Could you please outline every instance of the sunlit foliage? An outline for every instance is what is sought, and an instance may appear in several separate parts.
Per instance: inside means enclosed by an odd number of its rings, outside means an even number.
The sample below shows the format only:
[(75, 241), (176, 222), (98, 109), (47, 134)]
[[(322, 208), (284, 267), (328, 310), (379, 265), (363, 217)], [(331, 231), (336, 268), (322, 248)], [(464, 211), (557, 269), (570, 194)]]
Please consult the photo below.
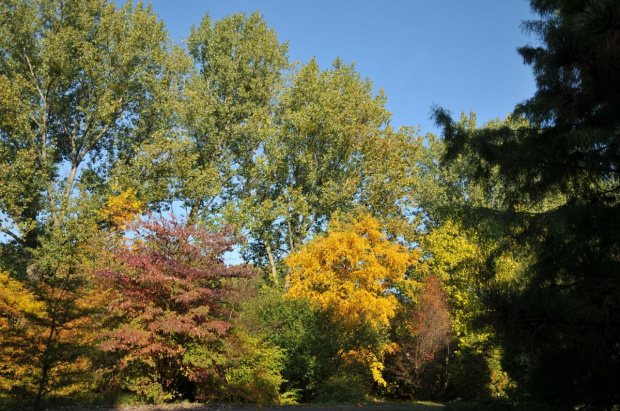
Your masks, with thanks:
[(287, 258), (286, 262), (291, 269), (290, 288), (287, 293), (291, 296), (307, 298), (318, 303), (325, 310), (330, 310), (348, 324), (366, 323), (375, 328), (386, 327), (395, 313), (397, 302), (395, 295), (389, 291), (394, 287), (405, 290), (415, 286), (414, 282), (407, 277), (407, 269), (417, 261), (417, 255), (399, 244), (389, 241), (379, 229), (377, 221), (368, 216), (363, 216), (351, 223), (335, 222), (325, 237), (318, 237)]
[(416, 252), (388, 240), (380, 230), (377, 221), (364, 214), (350, 223), (334, 222), (325, 237), (318, 237), (287, 258), (286, 263), (291, 268), (289, 296), (305, 298), (315, 303), (331, 315), (334, 324), (340, 324), (341, 329), (357, 335), (354, 340), (366, 333), (367, 341), (344, 341), (340, 352), (344, 366), (351, 367), (357, 363), (363, 365), (377, 383), (386, 384), (381, 375), (383, 367), (381, 356), (391, 346), (381, 339), (381, 333), (385, 331), (396, 312), (398, 300), (394, 294), (399, 291), (404, 292), (404, 298), (410, 298), (418, 283), (408, 277), (407, 270), (418, 262)]
[(216, 388), (223, 378), (225, 366), (222, 343), (230, 326), (228, 319), (231, 313), (226, 306), (225, 297), (230, 291), (229, 279), (250, 276), (249, 268), (240, 266), (226, 267), (221, 256), (239, 239), (229, 229), (215, 234), (173, 219), (137, 223), (137, 236), (132, 243), (115, 251), (118, 264), (98, 272), (119, 290), (118, 298), (111, 302), (110, 307), (116, 323), (112, 330), (104, 333), (100, 348), (117, 358), (115, 380), (120, 387), (130, 390), (145, 398), (160, 401), (179, 397), (192, 398), (209, 398), (218, 394)]

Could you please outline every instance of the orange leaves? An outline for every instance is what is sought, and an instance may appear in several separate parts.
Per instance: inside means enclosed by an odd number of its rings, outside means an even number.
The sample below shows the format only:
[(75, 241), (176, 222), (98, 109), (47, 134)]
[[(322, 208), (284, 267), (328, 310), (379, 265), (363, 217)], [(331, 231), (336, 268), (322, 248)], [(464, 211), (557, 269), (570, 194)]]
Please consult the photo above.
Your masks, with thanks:
[(363, 216), (348, 225), (335, 221), (326, 237), (319, 237), (288, 257), (286, 263), (291, 270), (289, 295), (295, 297), (304, 297), (319, 304), (322, 309), (331, 311), (343, 321), (350, 324), (366, 323), (376, 329), (388, 326), (395, 313), (397, 301), (393, 293), (396, 288), (412, 284), (412, 280), (407, 278), (406, 271), (415, 262), (415, 256), (400, 244), (390, 242), (380, 231), (377, 221), (368, 216)]

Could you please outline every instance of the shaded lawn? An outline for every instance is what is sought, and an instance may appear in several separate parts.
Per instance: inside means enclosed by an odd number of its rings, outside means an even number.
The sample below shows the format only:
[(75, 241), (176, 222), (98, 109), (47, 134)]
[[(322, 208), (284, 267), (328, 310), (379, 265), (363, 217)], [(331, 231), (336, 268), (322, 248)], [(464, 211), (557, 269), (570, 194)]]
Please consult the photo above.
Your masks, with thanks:
[[(332, 405), (303, 404), (299, 405), (279, 406), (264, 406), (262, 411), (439, 411), (443, 409), (444, 405), (436, 403), (398, 403), (394, 404), (376, 404), (342, 405), (338, 404)], [(82, 407), (78, 406), (62, 407), (46, 410), (49, 411), (152, 411), (252, 411), (256, 410), (256, 406), (248, 404), (238, 405), (227, 404), (223, 405), (178, 404), (171, 404), (169, 405), (123, 405), (107, 407)]]

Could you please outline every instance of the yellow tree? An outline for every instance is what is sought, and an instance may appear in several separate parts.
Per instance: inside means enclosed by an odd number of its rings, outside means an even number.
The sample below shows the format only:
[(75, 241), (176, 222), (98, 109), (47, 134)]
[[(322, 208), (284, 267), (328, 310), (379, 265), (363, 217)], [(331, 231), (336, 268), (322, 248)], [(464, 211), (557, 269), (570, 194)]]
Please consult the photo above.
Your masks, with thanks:
[(421, 265), (417, 250), (410, 251), (400, 244), (392, 242), (381, 232), (377, 221), (369, 216), (362, 216), (349, 223), (338, 221), (332, 223), (326, 236), (318, 237), (287, 258), (286, 263), (290, 269), (290, 283), (289, 296), (308, 299), (329, 315), (335, 328), (340, 334), (349, 336), (341, 340), (340, 359), (345, 368), (357, 369), (361, 366), (370, 373), (376, 383), (385, 384), (381, 372), (383, 368), (382, 355), (391, 348), (385, 334), (398, 306), (397, 294), (412, 296), (418, 284), (407, 276), (407, 271), (413, 265)]
[(92, 274), (96, 266), (112, 256), (109, 250), (121, 241), (125, 226), (138, 216), (142, 206), (132, 189), (123, 190), (113, 185), (115, 192), (106, 200), (104, 205), (84, 199), (77, 217), (66, 222), (64, 230), (53, 229), (49, 235), (41, 238), (41, 245), (33, 252), (33, 263), (29, 265), (26, 275), (17, 276), (8, 271), (0, 271), (0, 373), (0, 394), (12, 400), (33, 402), (37, 408), (49, 397), (76, 397), (92, 389), (98, 383), (93, 372), (100, 357), (95, 350), (99, 333), (109, 301), (113, 298), (113, 293)]
[(7, 272), (0, 271), (0, 286), (3, 291), (0, 295), (0, 349), (0, 364), (0, 392), (8, 392), (14, 387), (16, 379), (27, 373), (28, 364), (16, 360), (22, 357), (24, 349), (23, 344), (9, 344), (13, 338), (11, 328), (18, 326), (28, 318), (40, 318), (46, 315), (44, 304), (36, 298), (34, 294), (28, 290), (19, 282), (11, 278)]

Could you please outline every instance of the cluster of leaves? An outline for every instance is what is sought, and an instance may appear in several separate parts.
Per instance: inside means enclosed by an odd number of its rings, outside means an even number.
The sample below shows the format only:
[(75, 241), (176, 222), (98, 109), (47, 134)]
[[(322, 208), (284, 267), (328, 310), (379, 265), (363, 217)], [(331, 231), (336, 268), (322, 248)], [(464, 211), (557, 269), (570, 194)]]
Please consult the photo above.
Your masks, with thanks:
[[(248, 268), (241, 266), (228, 267), (224, 264), (222, 254), (230, 250), (237, 239), (226, 229), (216, 234), (180, 223), (174, 219), (140, 223), (137, 240), (115, 252), (119, 266), (100, 271), (121, 294), (109, 304), (112, 317), (117, 324), (104, 334), (100, 348), (117, 356), (119, 385), (145, 397), (160, 401), (182, 396), (198, 399), (209, 394), (200, 390), (217, 384), (222, 372), (221, 343), (230, 326), (227, 319), (231, 312), (225, 307), (226, 294), (230, 288), (230, 279), (250, 276)], [(196, 385), (198, 392), (192, 390)]]
[(395, 295), (386, 291), (396, 289), (406, 292), (415, 287), (415, 283), (406, 276), (407, 269), (416, 262), (416, 255), (401, 245), (389, 241), (379, 229), (377, 221), (367, 216), (362, 217), (346, 223), (335, 221), (332, 225), (327, 236), (311, 241), (300, 250), (287, 258), (286, 263), (291, 269), (289, 296), (305, 298), (317, 303), (321, 309), (330, 311), (346, 325), (355, 328), (360, 324), (366, 324), (376, 330), (388, 326), (396, 311), (397, 299)]

